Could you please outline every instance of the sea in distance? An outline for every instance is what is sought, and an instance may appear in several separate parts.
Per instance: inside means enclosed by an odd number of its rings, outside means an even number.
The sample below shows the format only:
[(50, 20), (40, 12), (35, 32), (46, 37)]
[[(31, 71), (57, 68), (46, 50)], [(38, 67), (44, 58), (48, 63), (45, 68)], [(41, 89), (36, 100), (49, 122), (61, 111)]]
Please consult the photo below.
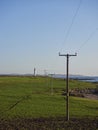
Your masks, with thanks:
[[(69, 79), (73, 79), (78, 80), (90, 82), (98, 82), (98, 76), (90, 76), (76, 75), (69, 75)], [(66, 79), (66, 75), (65, 75), (56, 74), (52, 76), (55, 78), (59, 78)]]

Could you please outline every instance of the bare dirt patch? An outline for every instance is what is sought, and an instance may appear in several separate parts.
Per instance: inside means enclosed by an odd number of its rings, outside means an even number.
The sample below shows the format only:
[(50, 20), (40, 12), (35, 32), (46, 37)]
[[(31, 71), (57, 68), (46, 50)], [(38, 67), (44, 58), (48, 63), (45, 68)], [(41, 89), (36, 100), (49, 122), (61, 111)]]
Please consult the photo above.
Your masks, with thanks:
[(87, 88), (85, 89), (81, 89), (83, 90), (76, 89), (70, 90), (70, 96), (73, 96), (87, 98), (97, 100), (98, 100), (98, 90), (96, 89), (91, 89)]
[(69, 120), (71, 121), (67, 122), (65, 119), (65, 117), (58, 117), (56, 118), (45, 118), (29, 119), (21, 119), (5, 120), (0, 120), (0, 130), (98, 130), (98, 119), (94, 119), (84, 118), (83, 119), (77, 118), (73, 118)]
[(84, 98), (95, 99), (93, 100), (98, 100), (98, 95), (96, 94), (84, 94)]

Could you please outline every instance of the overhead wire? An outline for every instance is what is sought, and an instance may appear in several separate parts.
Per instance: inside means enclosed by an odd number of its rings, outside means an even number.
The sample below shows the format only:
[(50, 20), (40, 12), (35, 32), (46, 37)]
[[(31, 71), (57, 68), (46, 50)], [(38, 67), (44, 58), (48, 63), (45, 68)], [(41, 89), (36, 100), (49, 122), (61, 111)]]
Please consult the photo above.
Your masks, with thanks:
[[(71, 23), (69, 27), (65, 36), (65, 38), (63, 44), (67, 45), (65, 44), (67, 44), (67, 40), (69, 35), (74, 22), (80, 8), (82, 1), (83, 0), (80, 0), (80, 1), (76, 10), (75, 14), (73, 15)], [(62, 49), (61, 48), (61, 50), (62, 50)]]
[(89, 36), (86, 40), (86, 41), (83, 42), (79, 48), (79, 49), (76, 50), (77, 53), (81, 52), (80, 51), (88, 42), (96, 33), (98, 30), (98, 28), (96, 28)]

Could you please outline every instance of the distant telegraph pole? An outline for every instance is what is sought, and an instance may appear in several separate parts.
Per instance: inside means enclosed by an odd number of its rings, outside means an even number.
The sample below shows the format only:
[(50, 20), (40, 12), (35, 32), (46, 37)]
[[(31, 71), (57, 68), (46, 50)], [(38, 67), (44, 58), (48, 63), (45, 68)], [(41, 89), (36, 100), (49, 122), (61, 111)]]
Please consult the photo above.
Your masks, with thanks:
[(55, 74), (50, 74), (50, 83), (51, 91), (51, 95), (53, 95), (53, 75)]
[(44, 70), (44, 75), (47, 76), (47, 70)]
[(34, 76), (36, 76), (36, 68), (34, 68)]
[(60, 54), (59, 52), (59, 56), (64, 56), (68, 59), (66, 59), (67, 61), (66, 66), (67, 64), (66, 69), (66, 120), (69, 121), (69, 57), (72, 56), (77, 56), (77, 53), (73, 54), (75, 55), (69, 54)]

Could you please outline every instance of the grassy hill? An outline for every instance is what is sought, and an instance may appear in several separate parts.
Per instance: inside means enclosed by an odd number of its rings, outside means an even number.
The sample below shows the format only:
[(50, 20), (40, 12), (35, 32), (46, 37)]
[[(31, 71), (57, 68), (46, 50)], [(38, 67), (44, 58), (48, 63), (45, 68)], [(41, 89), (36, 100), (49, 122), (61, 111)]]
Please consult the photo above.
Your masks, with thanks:
[[(40, 117), (41, 121), (44, 117), (46, 119), (44, 120), (50, 119), (50, 118), (54, 120), (55, 119), (61, 118), (65, 119), (66, 113), (66, 98), (62, 94), (65, 90), (65, 80), (61, 79), (54, 79), (47, 77), (0, 77), (0, 116), (1, 122), (5, 120), (8, 122), (9, 120), (13, 120), (13, 122), (18, 119), (39, 119)], [(73, 119), (73, 118), (78, 119), (83, 119), (87, 118), (92, 119), (98, 118), (98, 100), (93, 100), (82, 98), (74, 97), (70, 97), (70, 106), (69, 104), (70, 110), (70, 118)], [(79, 89), (90, 88), (96, 88), (98, 84), (83, 82), (74, 80), (70, 80), (69, 86), (70, 84), (70, 89), (79, 88)]]

